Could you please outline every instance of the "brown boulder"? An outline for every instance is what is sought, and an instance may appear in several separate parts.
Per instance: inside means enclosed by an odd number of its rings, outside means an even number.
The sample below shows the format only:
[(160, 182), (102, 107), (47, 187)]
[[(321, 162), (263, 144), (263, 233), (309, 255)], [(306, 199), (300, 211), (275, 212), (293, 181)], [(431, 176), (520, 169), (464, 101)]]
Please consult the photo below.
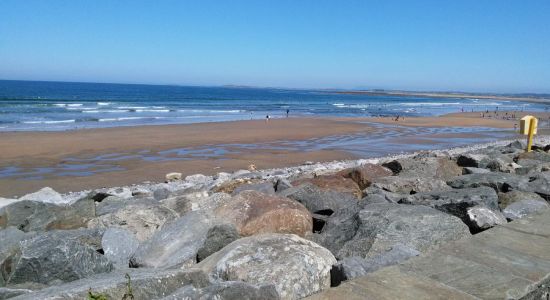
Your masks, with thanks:
[(225, 221), (233, 223), (241, 236), (249, 236), (261, 233), (276, 233), (295, 234), (303, 237), (307, 233), (312, 232), (312, 217), (308, 210), (301, 204), (290, 199), (274, 195), (269, 195), (250, 190), (247, 190), (240, 193), (229, 201), (215, 210), (215, 215)]
[(380, 165), (372, 164), (365, 164), (358, 167), (353, 168), (345, 169), (336, 174), (346, 178), (351, 179), (358, 184), (360, 189), (363, 190), (369, 186), (370, 186), (374, 179), (393, 175), (393, 172), (389, 169)]
[(292, 186), (298, 186), (302, 184), (309, 183), (315, 185), (321, 189), (343, 193), (351, 194), (358, 199), (362, 199), (362, 191), (358, 184), (352, 179), (343, 177), (337, 174), (330, 175), (325, 175), (319, 176), (312, 178), (305, 178), (296, 180), (292, 182)]

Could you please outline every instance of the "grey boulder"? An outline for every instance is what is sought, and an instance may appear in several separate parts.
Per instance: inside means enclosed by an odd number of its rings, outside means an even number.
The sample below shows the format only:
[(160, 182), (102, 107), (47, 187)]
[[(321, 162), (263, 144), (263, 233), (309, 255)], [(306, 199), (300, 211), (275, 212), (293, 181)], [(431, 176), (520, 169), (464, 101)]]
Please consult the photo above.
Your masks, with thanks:
[(498, 192), (505, 192), (513, 190), (529, 190), (528, 184), (529, 178), (522, 177), (514, 174), (495, 172), (490, 173), (462, 175), (448, 181), (447, 184), (454, 188), (462, 189), (467, 188), (473, 188), (485, 186), (489, 187)]
[(378, 188), (389, 192), (403, 194), (412, 194), (422, 192), (437, 191), (448, 190), (452, 189), (445, 182), (439, 179), (429, 178), (412, 177), (392, 176), (376, 179), (375, 182), (368, 188)]
[(253, 183), (240, 185), (238, 186), (233, 190), (232, 195), (236, 195), (240, 193), (242, 191), (248, 190), (252, 190), (260, 192), (266, 194), (275, 194), (275, 190), (274, 185), (273, 183), (268, 181), (269, 182)]
[(185, 299), (208, 300), (212, 299), (221, 300), (275, 300), (280, 299), (279, 295), (273, 285), (268, 285), (256, 286), (248, 283), (237, 281), (227, 281), (213, 284), (203, 288), (197, 288), (192, 285), (188, 285), (178, 290), (174, 293), (162, 299), (163, 300), (176, 300)]
[(347, 193), (343, 193), (334, 191), (324, 190), (311, 183), (306, 183), (295, 187), (289, 188), (280, 193), (279, 195), (285, 197), (292, 199), (301, 203), (311, 212), (315, 214), (329, 215), (336, 211), (353, 203), (357, 202), (357, 198)]
[(134, 234), (123, 228), (112, 227), (107, 229), (103, 235), (101, 243), (105, 258), (107, 258), (115, 267), (123, 269), (128, 268), (130, 259), (139, 246), (139, 242)]
[(232, 242), (240, 238), (240, 236), (237, 230), (234, 225), (230, 224), (216, 224), (209, 229), (206, 238), (203, 245), (198, 249), (197, 254), (197, 263), (203, 260), (207, 257), (221, 249)]
[(540, 210), (547, 209), (550, 207), (546, 201), (532, 200), (521, 200), (523, 201), (518, 201), (511, 204), (504, 208), (502, 212), (506, 218), (510, 220), (514, 220), (522, 218), (528, 215), (536, 212)]
[(274, 284), (281, 299), (296, 299), (308, 296), (330, 287), (330, 271), (336, 260), (328, 250), (312, 242), (299, 237), (295, 235), (270, 233), (257, 235), (240, 239), (228, 245), (221, 250), (210, 256), (196, 266), (215, 279), (226, 281), (241, 281), (256, 285)]
[(162, 268), (179, 267), (191, 265), (196, 262), (197, 251), (202, 247), (206, 239), (208, 231), (212, 223), (211, 218), (206, 215), (201, 211), (193, 211), (171, 222), (166, 224), (148, 240), (144, 242), (139, 246), (131, 260), (131, 265), (135, 267), (147, 267)]
[(508, 223), (505, 217), (499, 210), (493, 210), (488, 208), (484, 206), (475, 206), (467, 208), (466, 214), (468, 218), (468, 224), (472, 232), (479, 232), (488, 229), (497, 225), (500, 225)]

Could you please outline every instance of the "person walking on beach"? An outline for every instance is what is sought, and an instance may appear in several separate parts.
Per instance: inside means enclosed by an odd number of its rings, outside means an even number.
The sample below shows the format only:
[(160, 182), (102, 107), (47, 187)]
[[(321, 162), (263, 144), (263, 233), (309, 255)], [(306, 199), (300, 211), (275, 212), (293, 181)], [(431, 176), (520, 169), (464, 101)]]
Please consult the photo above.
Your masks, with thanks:
[(269, 119), (270, 117), (268, 113), (266, 116), (266, 121), (264, 122), (268, 123), (269, 121)]
[(289, 109), (287, 109), (286, 112), (286, 116), (288, 119), (289, 115)]

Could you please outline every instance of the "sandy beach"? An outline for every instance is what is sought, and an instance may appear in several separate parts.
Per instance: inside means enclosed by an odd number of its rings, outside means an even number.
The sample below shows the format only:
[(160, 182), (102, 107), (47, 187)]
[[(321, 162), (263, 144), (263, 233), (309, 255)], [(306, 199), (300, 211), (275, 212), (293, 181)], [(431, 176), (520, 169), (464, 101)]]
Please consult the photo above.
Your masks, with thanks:
[[(162, 181), (167, 172), (180, 172), (186, 175), (199, 173), (208, 174), (245, 169), (252, 163), (258, 168), (270, 168), (296, 165), (309, 161), (325, 161), (358, 158), (356, 154), (334, 148), (317, 149), (313, 146), (297, 147), (301, 141), (307, 140), (310, 144), (323, 143), (323, 138), (359, 135), (365, 138), (383, 135), (390, 128), (395, 133), (402, 132), (405, 138), (400, 138), (402, 143), (431, 144), (432, 140), (427, 138), (469, 138), (475, 140), (477, 136), (475, 132), (460, 132), (440, 133), (408, 131), (404, 128), (429, 127), (481, 127), (507, 130), (513, 128), (515, 121), (481, 118), (476, 114), (465, 113), (436, 117), (406, 118), (397, 122), (389, 118), (288, 118), (265, 121), (245, 121), (176, 125), (124, 127), (57, 132), (0, 132), (0, 170), (16, 167), (23, 169), (40, 167), (44, 169), (68, 166), (76, 173), (87, 164), (97, 164), (81, 172), (83, 176), (59, 176), (46, 173), (37, 175), (5, 176), (0, 179), (0, 196), (7, 197), (16, 196), (48, 186), (62, 192), (131, 184), (146, 181)], [(214, 148), (221, 149), (219, 153), (182, 157), (172, 153), (173, 149), (189, 149), (204, 152)], [(266, 147), (254, 147), (268, 143)], [(144, 153), (156, 153), (155, 157)], [(247, 147), (245, 152), (240, 147)]]

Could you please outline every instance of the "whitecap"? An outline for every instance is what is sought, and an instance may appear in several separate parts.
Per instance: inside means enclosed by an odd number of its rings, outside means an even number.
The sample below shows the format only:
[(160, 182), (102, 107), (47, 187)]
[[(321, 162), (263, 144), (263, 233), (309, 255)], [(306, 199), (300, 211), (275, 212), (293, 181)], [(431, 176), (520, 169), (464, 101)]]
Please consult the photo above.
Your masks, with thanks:
[(104, 106), (110, 105), (112, 103), (110, 102), (97, 102), (97, 105)]
[(29, 124), (49, 124), (66, 123), (73, 123), (76, 121), (73, 119), (69, 119), (71, 120), (61, 120), (39, 121), (25, 121), (22, 123)]

